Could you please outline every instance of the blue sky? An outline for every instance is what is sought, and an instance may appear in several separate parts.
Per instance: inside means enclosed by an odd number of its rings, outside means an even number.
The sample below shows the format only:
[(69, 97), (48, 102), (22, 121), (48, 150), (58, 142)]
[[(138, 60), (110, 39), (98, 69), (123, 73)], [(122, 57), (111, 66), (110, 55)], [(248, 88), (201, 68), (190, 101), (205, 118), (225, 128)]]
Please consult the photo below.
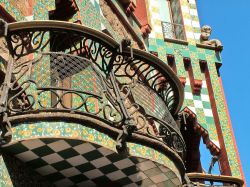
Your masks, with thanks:
[(250, 185), (250, 124), (249, 120), (250, 114), (250, 61), (248, 56), (250, 55), (250, 38), (248, 34), (250, 31), (250, 0), (244, 0), (237, 1), (229, 0), (230, 1), (223, 0), (197, 0), (198, 11), (200, 19), (201, 25), (205, 25), (206, 24), (211, 26), (213, 30), (212, 38), (217, 38), (221, 40), (224, 46), (224, 49), (222, 53), (223, 65), (220, 70), (228, 105), (238, 148), (247, 184)]

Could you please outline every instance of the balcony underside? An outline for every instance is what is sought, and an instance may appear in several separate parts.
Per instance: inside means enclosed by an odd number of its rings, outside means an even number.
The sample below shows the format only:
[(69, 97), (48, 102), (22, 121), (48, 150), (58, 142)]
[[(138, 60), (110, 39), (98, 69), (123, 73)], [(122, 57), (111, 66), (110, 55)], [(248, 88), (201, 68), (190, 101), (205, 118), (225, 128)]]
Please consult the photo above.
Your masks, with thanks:
[[(179, 186), (182, 182), (180, 171), (176, 166), (173, 155), (171, 155), (171, 148), (169, 154), (165, 155), (149, 146), (151, 142), (146, 143), (147, 146), (134, 142), (143, 142), (142, 140), (128, 143), (128, 154), (121, 154), (117, 153), (115, 140), (111, 138), (112, 132), (108, 135), (95, 129), (89, 124), (83, 124), (88, 122), (83, 120), (82, 123), (74, 123), (72, 119), (68, 122), (58, 121), (55, 120), (50, 122), (45, 120), (38, 122), (32, 122), (32, 119), (28, 120), (26, 116), (22, 123), (16, 124), (15, 120), (20, 121), (20, 118), (11, 120), (15, 127), (12, 128), (13, 134), (13, 139), (11, 143), (2, 147), (2, 152), (6, 155), (4, 159), (8, 159), (8, 154), (19, 159), (25, 164), (56, 186), (70, 186), (74, 185), (81, 186), (103, 186), (104, 183), (113, 186), (123, 186), (131, 184), (135, 186), (148, 186), (152, 185), (163, 186)], [(182, 173), (184, 172), (184, 168), (182, 168)], [(30, 121), (25, 123), (24, 121)], [(10, 175), (16, 175), (15, 173)], [(172, 156), (173, 160), (170, 159)]]

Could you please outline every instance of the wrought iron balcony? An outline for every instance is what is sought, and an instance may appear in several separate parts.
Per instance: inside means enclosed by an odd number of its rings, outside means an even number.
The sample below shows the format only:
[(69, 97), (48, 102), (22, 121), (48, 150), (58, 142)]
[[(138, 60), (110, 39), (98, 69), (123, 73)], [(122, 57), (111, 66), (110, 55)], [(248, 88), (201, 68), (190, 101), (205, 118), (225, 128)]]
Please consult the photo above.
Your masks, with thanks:
[(220, 175), (216, 175), (200, 173), (188, 173), (187, 175), (192, 182), (192, 186), (203, 187), (242, 187), (244, 183), (242, 179), (236, 177)]
[(186, 40), (184, 28), (184, 25), (174, 23), (166, 22), (162, 22), (162, 27), (164, 39), (171, 39)]
[(11, 56), (8, 62), (5, 79), (1, 92), (1, 111), (6, 120), (3, 126), (7, 131), (3, 135), (2, 142), (10, 138), (8, 118), (25, 114), (44, 112), (64, 112), (70, 114), (77, 114), (90, 117), (94, 120), (100, 120), (112, 127), (123, 131), (117, 139), (117, 148), (122, 149), (127, 139), (133, 134), (140, 135), (165, 144), (181, 156), (185, 155), (185, 144), (173, 117), (177, 115), (183, 102), (183, 89), (181, 83), (169, 67), (160, 60), (149, 53), (128, 47), (125, 39), (121, 45), (108, 36), (102, 33), (84, 26), (66, 22), (54, 21), (33, 21), (31, 22), (21, 22), (8, 24), (8, 30), (6, 38)]

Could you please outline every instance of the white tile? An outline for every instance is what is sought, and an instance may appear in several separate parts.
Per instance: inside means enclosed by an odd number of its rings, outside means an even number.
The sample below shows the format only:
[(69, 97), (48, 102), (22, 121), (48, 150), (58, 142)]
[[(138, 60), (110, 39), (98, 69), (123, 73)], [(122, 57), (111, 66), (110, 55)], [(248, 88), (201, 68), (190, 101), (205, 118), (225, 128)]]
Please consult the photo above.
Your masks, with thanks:
[(106, 157), (103, 157), (99, 158), (95, 160), (91, 161), (91, 164), (95, 166), (97, 168), (98, 168), (111, 164), (110, 159), (109, 161)]
[(160, 165), (159, 168), (162, 172), (166, 173), (166, 172), (170, 171), (170, 169), (162, 165)]
[(211, 141), (219, 148), (220, 148), (220, 144), (219, 141), (213, 140)]
[(150, 0), (150, 5), (153, 7), (158, 7), (159, 5), (158, 1), (156, 0)]
[(147, 177), (143, 172), (140, 172), (136, 173), (132, 175), (129, 176), (130, 179), (134, 182), (136, 182), (146, 179)]
[(144, 162), (138, 163), (137, 166), (141, 171), (143, 171), (153, 168), (157, 167), (156, 166), (152, 161), (146, 161)]
[(194, 33), (194, 36), (196, 40), (199, 40), (200, 38), (200, 33)]
[(181, 183), (179, 179), (177, 177), (170, 180), (177, 186), (180, 186)]
[(34, 19), (33, 15), (29, 15), (31, 16), (27, 16), (24, 18), (28, 21), (30, 21), (34, 20)]
[(106, 175), (110, 180), (115, 181), (120, 179), (123, 178), (127, 177), (122, 171), (118, 170), (117, 171), (110, 173)]
[(188, 99), (193, 100), (193, 94), (190, 92), (185, 92), (185, 99)]
[(41, 158), (49, 164), (55, 163), (63, 160), (63, 158), (59, 155), (57, 153), (53, 153), (55, 154), (51, 154), (43, 157)]
[(49, 147), (56, 152), (57, 152), (67, 149), (71, 147), (67, 142), (63, 140), (61, 140), (48, 144)]
[(57, 172), (57, 170), (53, 167), (49, 165), (48, 165), (41, 167), (35, 170), (42, 175), (46, 175)]
[(202, 94), (201, 95), (201, 100), (204, 101), (209, 102), (210, 100), (208, 95)]
[(137, 187), (139, 186), (135, 183), (133, 183), (129, 184), (122, 187)]
[(192, 26), (195, 27), (200, 28), (200, 23), (197, 21), (192, 21)]
[(187, 38), (192, 39), (194, 39), (194, 33), (189, 31), (187, 31), (186, 34)]
[(35, 159), (39, 157), (31, 151), (25, 151), (27, 152), (23, 152), (19, 154), (15, 155), (15, 156), (24, 162), (30, 161)]
[(190, 83), (190, 79), (188, 78), (186, 78), (186, 85), (192, 85)]
[(86, 181), (84, 181), (80, 183), (77, 184), (77, 186), (82, 187), (96, 187), (96, 184), (90, 180)]
[(154, 31), (159, 33), (162, 32), (162, 26), (158, 25), (154, 25)]
[[(149, 34), (149, 38), (156, 38), (156, 32), (155, 34), (154, 30), (152, 30), (151, 33)], [(154, 28), (153, 27), (152, 25), (152, 29)]]
[(94, 146), (89, 143), (83, 143), (85, 144), (81, 144), (77, 146), (73, 147), (73, 149), (75, 149), (79, 154), (83, 154), (94, 150), (96, 149)]
[(196, 114), (196, 112), (195, 107), (188, 106), (188, 107), (192, 112)]
[(72, 166), (76, 166), (81, 165), (88, 162), (89, 161), (82, 156), (80, 155), (72, 157), (68, 159), (67, 158), (67, 162), (69, 162)]
[(35, 140), (22, 141), (21, 143), (29, 149), (31, 149), (29, 150), (33, 149), (44, 146), (46, 144), (39, 139), (33, 139)]
[(113, 151), (104, 147), (100, 147), (99, 149), (98, 147), (98, 151), (103, 155), (105, 156), (115, 153)]
[(189, 7), (187, 6), (182, 6), (181, 9), (182, 7), (182, 12), (185, 13), (189, 13)]
[(169, 178), (165, 177), (167, 176), (162, 173), (160, 174), (149, 178), (153, 181), (153, 182), (157, 184), (158, 183), (165, 181)]
[(152, 11), (151, 18), (151, 19), (160, 20), (161, 20), (161, 17), (159, 13), (153, 12)]
[(74, 167), (66, 169), (60, 171), (60, 174), (61, 172), (64, 176), (68, 178), (69, 177), (81, 174), (81, 172), (77, 169)]
[(191, 26), (192, 26), (191, 20), (189, 19), (184, 18), (184, 25)]
[(203, 106), (202, 101), (196, 100), (194, 100), (194, 107), (197, 108), (203, 108)]
[(192, 4), (196, 4), (195, 0), (189, 0), (189, 3)]
[(190, 9), (190, 14), (194, 16), (198, 16), (197, 10), (195, 9)]
[(202, 88), (207, 88), (207, 86), (206, 81), (202, 81)]
[(126, 158), (127, 159), (124, 159), (114, 163), (115, 166), (120, 169), (123, 169), (134, 165), (134, 164), (130, 159)]
[(211, 109), (204, 109), (204, 112), (205, 116), (212, 117), (213, 117), (213, 114)]
[(98, 178), (99, 177), (104, 175), (100, 170), (96, 169), (92, 170), (89, 171), (84, 173), (84, 175), (90, 179)]
[(63, 187), (71, 186), (74, 185), (72, 181), (69, 179), (65, 178), (63, 179), (58, 181), (54, 183), (56, 186), (60, 187), (64, 186)]

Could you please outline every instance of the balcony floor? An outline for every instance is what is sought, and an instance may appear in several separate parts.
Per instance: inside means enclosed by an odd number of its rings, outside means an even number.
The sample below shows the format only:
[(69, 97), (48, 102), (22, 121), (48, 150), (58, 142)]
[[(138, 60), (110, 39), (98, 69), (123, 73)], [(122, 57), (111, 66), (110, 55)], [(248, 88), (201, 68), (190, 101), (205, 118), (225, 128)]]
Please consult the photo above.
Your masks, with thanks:
[(35, 139), (20, 141), (5, 147), (3, 151), (7, 154), (13, 155), (53, 184), (57, 186), (102, 186), (105, 184), (111, 186), (177, 186), (181, 185), (179, 180), (175, 174), (169, 169), (157, 163), (147, 159), (129, 156), (124, 156), (102, 146), (80, 140), (53, 138), (42, 138), (38, 139)]

